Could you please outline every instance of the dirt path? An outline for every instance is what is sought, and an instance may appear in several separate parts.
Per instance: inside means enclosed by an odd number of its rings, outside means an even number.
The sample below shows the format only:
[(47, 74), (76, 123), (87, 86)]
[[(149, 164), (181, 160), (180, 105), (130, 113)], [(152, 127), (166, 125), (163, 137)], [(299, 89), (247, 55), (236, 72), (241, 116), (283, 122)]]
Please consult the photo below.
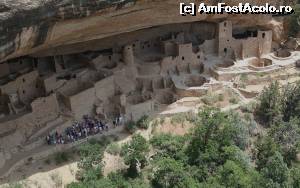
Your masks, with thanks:
[(56, 152), (65, 151), (81, 144), (86, 142), (90, 139), (95, 138), (99, 138), (105, 135), (106, 136), (113, 135), (117, 135), (123, 131), (123, 127), (116, 127), (118, 128), (111, 129), (107, 132), (105, 132), (102, 134), (98, 134), (93, 136), (89, 136), (88, 138), (80, 140), (76, 142), (68, 144), (62, 145), (51, 146), (45, 145), (39, 147), (25, 152), (20, 152), (16, 154), (14, 154), (10, 160), (6, 161), (5, 165), (0, 169), (0, 181), (6, 178), (7, 177), (15, 170), (19, 167), (23, 165), (24, 165), (31, 160), (38, 160), (46, 157)]

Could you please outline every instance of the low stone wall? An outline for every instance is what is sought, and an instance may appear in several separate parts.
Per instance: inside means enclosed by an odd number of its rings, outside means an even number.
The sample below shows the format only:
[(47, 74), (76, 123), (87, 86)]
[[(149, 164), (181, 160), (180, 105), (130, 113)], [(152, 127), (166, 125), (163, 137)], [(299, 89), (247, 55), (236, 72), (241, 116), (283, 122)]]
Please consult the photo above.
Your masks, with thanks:
[(187, 89), (182, 89), (178, 88), (174, 89), (176, 90), (176, 93), (180, 98), (185, 97), (198, 97), (202, 96), (206, 94), (208, 90), (209, 89), (205, 88), (201, 87), (203, 88)]
[(136, 121), (144, 115), (148, 115), (152, 112), (154, 111), (154, 101), (152, 100), (150, 100), (148, 101), (134, 105), (127, 105), (125, 110), (126, 112), (126, 119), (129, 120)]
[(257, 96), (259, 94), (257, 92), (253, 92), (242, 89), (238, 88), (240, 89), (238, 89), (241, 94), (246, 98), (253, 98)]

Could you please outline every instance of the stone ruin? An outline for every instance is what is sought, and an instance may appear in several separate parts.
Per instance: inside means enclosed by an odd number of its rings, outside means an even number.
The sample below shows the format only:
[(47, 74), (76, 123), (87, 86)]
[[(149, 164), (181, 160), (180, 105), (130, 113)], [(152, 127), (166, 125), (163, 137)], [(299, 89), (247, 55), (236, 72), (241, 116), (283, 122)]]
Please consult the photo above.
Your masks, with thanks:
[[(248, 67), (252, 66), (262, 68), (276, 65), (276, 61), (271, 61), (272, 57), (266, 57), (272, 52), (272, 31), (261, 28), (244, 28), (234, 27), (230, 21), (221, 21), (216, 23), (198, 22), (183, 25), (161, 26), (150, 34), (139, 31), (138, 35), (133, 34), (118, 44), (114, 43), (108, 48), (74, 54), (65, 54), (52, 56), (38, 57), (27, 56), (9, 60), (0, 64), (0, 155), (4, 156), (4, 162), (0, 163), (0, 167), (4, 165), (6, 160), (11, 158), (12, 153), (26, 149), (25, 145), (32, 142), (38, 135), (42, 135), (61, 122), (66, 119), (79, 120), (85, 115), (96, 116), (107, 119), (112, 119), (121, 114), (125, 116), (126, 121), (136, 121), (142, 116), (158, 112), (164, 107), (183, 97), (204, 95), (209, 89), (213, 88), (218, 81), (228, 81), (243, 68), (243, 73), (257, 71)], [(285, 52), (279, 52), (279, 56), (287, 56)]]
[[(230, 20), (214, 24), (211, 34), (204, 34), (205, 30), (200, 27), (205, 27), (206, 23), (189, 24), (195, 28), (191, 31), (177, 31), (166, 33), (160, 36), (146, 37), (150, 40), (138, 40), (130, 42), (126, 45), (98, 51), (88, 51), (84, 53), (35, 58), (29, 57), (18, 58), (1, 64), (1, 119), (32, 111), (32, 103), (42, 97), (56, 96), (59, 105), (56, 109), (63, 109), (76, 119), (81, 118), (84, 114), (93, 115), (101, 115), (105, 117), (111, 117), (117, 114), (125, 114), (128, 119), (135, 120), (140, 117), (136, 113), (144, 114), (154, 110), (156, 96), (160, 91), (173, 89), (174, 85), (174, 77), (179, 77), (175, 80), (183, 79), (183, 85), (190, 87), (200, 86), (206, 83), (208, 79), (196, 75), (209, 74), (204, 60), (206, 54), (217, 54), (222, 59), (227, 59), (219, 67), (229, 67), (233, 65), (233, 59), (242, 59), (250, 57), (259, 57), (263, 54), (271, 53), (272, 32), (241, 28), (233, 31)], [(188, 78), (184, 75), (193, 75)]]

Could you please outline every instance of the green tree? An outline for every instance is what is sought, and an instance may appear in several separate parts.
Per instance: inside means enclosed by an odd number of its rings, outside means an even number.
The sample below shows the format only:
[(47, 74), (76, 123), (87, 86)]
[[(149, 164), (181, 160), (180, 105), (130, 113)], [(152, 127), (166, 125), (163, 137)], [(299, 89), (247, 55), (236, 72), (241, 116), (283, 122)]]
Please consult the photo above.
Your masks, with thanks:
[(279, 152), (275, 152), (275, 154), (269, 158), (264, 168), (261, 169), (261, 171), (262, 175), (266, 178), (269, 185), (275, 186), (279, 185), (282, 187), (286, 186), (288, 181), (289, 175), (289, 170), (286, 163), (284, 161), (282, 156)]
[(146, 139), (139, 134), (135, 134), (134, 136), (133, 134), (132, 140), (128, 143), (124, 145), (123, 145), (122, 149), (121, 154), (124, 158), (125, 164), (128, 165), (129, 165), (128, 173), (130, 174), (127, 175), (133, 176), (133, 177), (138, 175), (139, 168), (143, 168), (146, 166), (147, 162), (147, 161), (146, 157), (149, 151), (149, 145)]
[(249, 131), (247, 123), (244, 119), (242, 119), (238, 113), (233, 112), (229, 112), (225, 114), (225, 118), (227, 119), (228, 123), (224, 125), (223, 131), (222, 129), (220, 135), (221, 137), (221, 143), (224, 138), (224, 141), (229, 140), (228, 144), (226, 145), (235, 145), (244, 150), (248, 145), (249, 144), (249, 140), (250, 134), (249, 136)]
[(281, 96), (279, 84), (278, 82), (272, 82), (271, 85), (263, 90), (259, 97), (259, 102), (258, 106), (256, 110), (256, 115), (260, 118), (261, 122), (268, 126), (270, 126), (276, 119), (280, 117), (281, 113)]
[(81, 146), (80, 145), (79, 152), (80, 157), (79, 168), (82, 169), (89, 169), (96, 165), (101, 165), (104, 153), (104, 147), (99, 144), (97, 142), (95, 143), (88, 143)]
[(111, 181), (112, 181), (115, 187), (128, 187), (130, 186), (125, 177), (124, 178), (124, 173), (121, 171), (117, 171), (115, 172), (111, 172), (108, 176), (108, 177), (110, 180)]
[(221, 154), (224, 161), (224, 163), (229, 160), (234, 162), (240, 166), (241, 167), (245, 169), (251, 168), (250, 167), (250, 165), (251, 161), (249, 156), (239, 148), (237, 146), (231, 145), (233, 146), (227, 146), (222, 148), (223, 151), (222, 154)]
[(91, 168), (84, 171), (79, 171), (81, 172), (80, 174), (82, 183), (83, 182), (88, 182), (95, 181), (101, 179), (102, 175), (102, 168), (100, 167), (94, 167), (96, 168)]
[(217, 177), (218, 182), (226, 187), (235, 188), (253, 188), (260, 187), (261, 179), (261, 178), (258, 172), (251, 168), (250, 167), (246, 169), (242, 167), (238, 164), (233, 161), (228, 160), (225, 164), (218, 169), (216, 177)]
[(79, 150), (80, 160), (78, 163), (79, 170), (78, 175), (79, 179), (84, 182), (88, 182), (100, 179), (103, 176), (102, 171), (103, 166), (102, 161), (104, 154), (104, 147), (97, 142), (87, 142), (89, 143), (80, 146)]
[[(219, 166), (223, 165), (226, 161), (230, 159), (240, 163), (245, 167), (249, 163), (247, 157), (243, 154), (242, 150), (244, 150), (248, 143), (249, 137), (249, 132), (246, 124), (237, 113), (229, 112), (222, 112), (218, 109), (214, 108), (205, 108), (199, 112), (197, 120), (195, 124), (196, 125), (190, 136), (190, 140), (187, 145), (186, 150), (186, 154), (188, 157), (188, 163), (193, 170), (194, 177), (200, 182), (207, 181), (211, 174), (215, 173)], [(213, 183), (209, 185), (215, 184)]]
[(224, 113), (217, 109), (211, 108), (207, 108), (199, 112), (199, 119), (196, 124), (196, 126), (191, 135), (191, 140), (187, 148), (187, 153), (191, 165), (208, 165), (209, 169), (213, 168), (217, 165), (221, 165), (224, 160), (220, 157), (220, 153), (223, 152), (222, 147), (228, 146), (235, 145), (244, 150), (246, 144), (248, 141), (248, 131), (239, 116), (233, 113)]
[(108, 176), (109, 180), (112, 182), (113, 182), (114, 187), (119, 188), (139, 188), (150, 188), (150, 187), (149, 183), (144, 180), (143, 177), (138, 177), (133, 179), (126, 177), (126, 173), (125, 173), (122, 171), (118, 170), (117, 172), (111, 172)]
[(293, 188), (297, 188), (300, 187), (300, 168), (298, 167), (293, 167), (290, 171), (291, 177), (291, 181), (290, 183)]
[(300, 82), (295, 83), (297, 84), (289, 84), (283, 88), (282, 110), (283, 115), (283, 119), (284, 121), (288, 121), (292, 118), (295, 117), (299, 117), (300, 119)]
[(148, 182), (147, 183), (144, 179), (138, 178), (134, 178), (136, 179), (131, 179), (130, 178), (129, 183), (131, 187), (132, 188), (149, 188), (151, 187)]
[(173, 158), (177, 160), (182, 160), (182, 161), (186, 160), (187, 156), (185, 155), (184, 150), (185, 144), (187, 140), (187, 137), (181, 136), (174, 136), (170, 134), (157, 134), (152, 137), (150, 141), (151, 145), (153, 146), (156, 151), (156, 156), (161, 157), (166, 157)]
[(271, 137), (267, 136), (266, 137), (260, 138), (256, 144), (256, 150), (257, 150), (255, 154), (256, 154), (256, 163), (257, 167), (259, 170), (265, 167), (266, 164), (269, 159), (269, 157), (273, 156), (279, 149), (278, 146)]
[(300, 120), (295, 118), (287, 122), (280, 121), (273, 125), (270, 131), (269, 130), (269, 135), (273, 138), (277, 145), (279, 146), (281, 154), (284, 156), (285, 162), (289, 165), (291, 165), (291, 162), (296, 159), (296, 156), (299, 151), (300, 141)]
[(184, 164), (180, 162), (173, 159), (167, 158), (160, 158), (162, 159), (158, 160), (154, 166), (153, 171), (154, 176), (153, 179), (153, 183), (154, 187), (169, 188), (178, 188), (187, 187), (191, 188), (195, 187), (195, 188), (199, 186), (198, 182), (189, 175), (184, 167)]
[(67, 184), (67, 188), (103, 188), (101, 187), (110, 188), (116, 188), (113, 183), (113, 181), (112, 183), (109, 179), (105, 178), (102, 178), (102, 179), (90, 181), (88, 182), (74, 182), (68, 185)]

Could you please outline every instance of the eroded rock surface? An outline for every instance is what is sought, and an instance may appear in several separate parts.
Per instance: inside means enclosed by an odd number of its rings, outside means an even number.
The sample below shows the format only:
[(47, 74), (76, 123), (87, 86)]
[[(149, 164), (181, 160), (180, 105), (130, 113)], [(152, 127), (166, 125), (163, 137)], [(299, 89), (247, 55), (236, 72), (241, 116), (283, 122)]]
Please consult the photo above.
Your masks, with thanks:
[[(87, 45), (84, 43), (94, 40), (99, 39), (127, 32), (162, 25), (203, 20), (217, 21), (228, 16), (228, 15), (199, 15), (195, 17), (188, 16), (184, 17), (179, 15), (179, 1), (175, 0), (162, 0), (158, 1), (148, 0), (113, 0), (109, 1), (97, 0), (90, 1), (72, 0), (66, 0), (62, 1), (56, 0), (8, 0), (0, 2), (0, 34), (1, 38), (0, 43), (0, 61), (20, 56), (31, 54), (38, 56), (59, 54), (64, 53), (59, 49), (63, 49), (68, 53), (79, 52), (92, 49), (91, 45)], [(281, 25), (273, 21), (270, 16), (256, 15), (230, 15), (230, 17), (235, 25), (259, 25), (266, 26), (275, 31), (274, 37), (278, 38), (281, 34)], [(257, 4), (263, 4), (267, 2), (275, 5), (279, 5), (288, 2), (280, 1), (263, 1), (253, 0), (246, 2)], [(213, 4), (218, 1), (207, 0), (206, 3)], [(232, 4), (237, 3), (234, 1), (225, 1)]]

